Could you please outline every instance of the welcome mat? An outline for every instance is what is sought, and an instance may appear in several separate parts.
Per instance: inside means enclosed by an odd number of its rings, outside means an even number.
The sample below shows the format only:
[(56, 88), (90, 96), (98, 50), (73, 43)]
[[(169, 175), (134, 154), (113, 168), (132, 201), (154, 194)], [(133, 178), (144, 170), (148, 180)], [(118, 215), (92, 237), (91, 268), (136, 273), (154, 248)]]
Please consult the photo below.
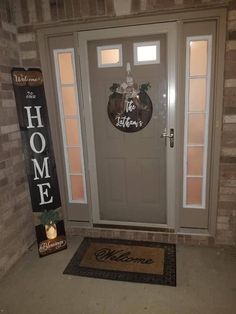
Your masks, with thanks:
[(92, 277), (106, 279), (126, 281), (176, 286), (176, 246), (173, 244), (169, 244), (149, 242), (120, 240), (97, 238), (84, 238), (79, 248), (67, 266), (63, 273), (65, 274)]

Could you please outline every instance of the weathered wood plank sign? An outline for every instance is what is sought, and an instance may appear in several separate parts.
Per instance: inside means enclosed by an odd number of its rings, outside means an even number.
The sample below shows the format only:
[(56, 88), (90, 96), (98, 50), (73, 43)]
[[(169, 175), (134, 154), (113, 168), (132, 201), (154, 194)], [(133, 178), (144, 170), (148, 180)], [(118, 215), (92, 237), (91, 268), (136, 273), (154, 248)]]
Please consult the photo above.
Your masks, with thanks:
[(34, 215), (36, 234), (40, 256), (44, 256), (66, 248), (67, 244), (65, 233), (64, 222), (62, 216), (61, 201), (52, 142), (46, 101), (44, 89), (43, 78), (41, 70), (36, 69), (12, 68), (12, 79), (16, 102), (19, 124), (21, 132), (29, 185), (32, 207)]

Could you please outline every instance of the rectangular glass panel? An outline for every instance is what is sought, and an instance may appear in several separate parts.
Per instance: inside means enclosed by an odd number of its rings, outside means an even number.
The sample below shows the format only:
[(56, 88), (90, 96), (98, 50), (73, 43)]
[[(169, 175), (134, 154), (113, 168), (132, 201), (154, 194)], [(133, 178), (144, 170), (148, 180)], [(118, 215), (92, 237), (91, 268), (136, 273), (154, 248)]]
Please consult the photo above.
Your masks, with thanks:
[(119, 63), (119, 49), (105, 49), (100, 51), (101, 55), (101, 63), (102, 65), (107, 64), (114, 64)]
[(202, 203), (202, 178), (187, 178), (187, 199), (186, 203), (188, 204), (195, 205), (201, 205)]
[(190, 79), (189, 94), (189, 111), (197, 112), (201, 112), (205, 111), (206, 103), (206, 78), (192, 78), (194, 79)]
[(156, 45), (152, 45), (148, 46), (141, 46), (137, 47), (137, 60), (138, 62), (149, 61), (155, 61), (157, 58), (157, 49)]
[(203, 174), (203, 147), (188, 147), (187, 166), (187, 175), (197, 175), (202, 176)]
[(188, 117), (188, 144), (204, 144), (205, 126), (205, 114), (189, 114)]
[(64, 112), (64, 115), (68, 115), (72, 116), (77, 114), (76, 106), (75, 91), (74, 87), (72, 86), (62, 86), (62, 96)]
[(74, 49), (54, 49), (54, 57), (56, 72), (57, 87), (61, 121), (64, 155), (69, 202), (78, 203), (87, 203), (86, 187), (85, 182), (84, 160), (83, 153), (83, 147), (81, 141), (82, 136), (81, 131), (79, 100), (77, 96), (77, 86), (74, 61)]
[(68, 155), (70, 170), (71, 173), (80, 173), (82, 172), (81, 163), (81, 157), (80, 148), (78, 147), (72, 147), (67, 149), (68, 151)]
[(160, 41), (154, 41), (150, 42), (144, 42), (134, 43), (133, 45), (134, 61), (134, 65), (140, 65), (155, 64), (160, 63)]
[(206, 208), (206, 192), (207, 170), (208, 139), (209, 109), (209, 102), (210, 92), (206, 89), (210, 87), (211, 71), (211, 62), (212, 38), (211, 34), (206, 36), (195, 36), (187, 37), (186, 44), (186, 63), (185, 92), (185, 122), (184, 143), (184, 147), (183, 200), (183, 207), (194, 208)]
[(74, 77), (72, 61), (72, 56), (70, 52), (66, 52), (64, 53), (59, 53), (58, 56), (59, 68), (61, 84), (73, 84), (74, 82)]
[(77, 119), (65, 119), (66, 134), (67, 144), (69, 146), (78, 146), (80, 144), (79, 139), (79, 134), (78, 123)]
[(83, 200), (84, 198), (84, 194), (83, 179), (82, 175), (72, 175), (70, 176), (71, 182), (72, 200)]
[(205, 75), (207, 74), (207, 59), (208, 41), (206, 40), (199, 40), (195, 41), (190, 41), (190, 76)]
[(123, 63), (122, 56), (122, 45), (120, 44), (113, 44), (115, 45), (101, 46), (97, 46), (97, 58), (98, 68), (115, 67), (121, 67)]

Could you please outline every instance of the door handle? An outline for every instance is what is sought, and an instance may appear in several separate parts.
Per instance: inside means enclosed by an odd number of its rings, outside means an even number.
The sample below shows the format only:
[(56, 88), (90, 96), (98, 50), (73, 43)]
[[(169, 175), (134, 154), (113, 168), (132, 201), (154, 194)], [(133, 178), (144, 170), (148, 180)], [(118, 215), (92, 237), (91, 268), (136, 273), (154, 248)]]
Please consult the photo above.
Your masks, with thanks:
[(174, 130), (172, 127), (170, 130), (170, 134), (167, 133), (166, 128), (164, 131), (161, 135), (160, 137), (163, 138), (165, 138), (166, 141), (166, 138), (169, 138), (170, 142), (170, 147), (173, 148), (174, 146)]

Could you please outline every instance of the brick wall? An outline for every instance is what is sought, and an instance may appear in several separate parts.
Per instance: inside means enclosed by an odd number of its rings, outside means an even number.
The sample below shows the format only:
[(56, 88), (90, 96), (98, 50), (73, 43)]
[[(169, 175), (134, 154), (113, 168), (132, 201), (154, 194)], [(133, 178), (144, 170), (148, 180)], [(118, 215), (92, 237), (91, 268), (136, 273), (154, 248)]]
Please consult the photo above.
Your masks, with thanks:
[[(10, 70), (12, 66), (21, 65), (26, 67), (33, 66), (40, 66), (38, 51), (34, 29), (35, 25), (44, 24), (53, 24), (61, 21), (72, 20), (82, 23), (90, 19), (128, 15), (137, 15), (147, 12), (164, 12), (194, 8), (211, 8), (229, 0), (85, 0), (0, 0), (0, 7), (0, 90), (0, 193), (1, 197), (0, 210), (0, 275), (5, 272), (31, 243), (34, 239), (30, 205), (19, 131), (14, 98), (11, 85)], [(236, 102), (236, 0), (229, 1), (228, 22), (225, 68), (224, 106), (221, 155), (219, 203), (217, 221), (217, 243), (226, 244), (235, 244), (236, 240)]]
[(229, 2), (226, 44), (225, 67), (225, 77), (224, 100), (223, 107), (224, 105), (223, 119), (222, 142), (221, 151), (220, 174), (220, 186), (218, 207), (217, 228), (217, 239), (218, 243), (236, 243), (236, 0)]
[(10, 72), (12, 66), (19, 65), (19, 52), (17, 40), (17, 29), (15, 23), (15, 19), (10, 2), (1, 0), (0, 3), (0, 277), (6, 272), (34, 241), (34, 236), (32, 219), (27, 182), (23, 157), (15, 102), (12, 88)]

